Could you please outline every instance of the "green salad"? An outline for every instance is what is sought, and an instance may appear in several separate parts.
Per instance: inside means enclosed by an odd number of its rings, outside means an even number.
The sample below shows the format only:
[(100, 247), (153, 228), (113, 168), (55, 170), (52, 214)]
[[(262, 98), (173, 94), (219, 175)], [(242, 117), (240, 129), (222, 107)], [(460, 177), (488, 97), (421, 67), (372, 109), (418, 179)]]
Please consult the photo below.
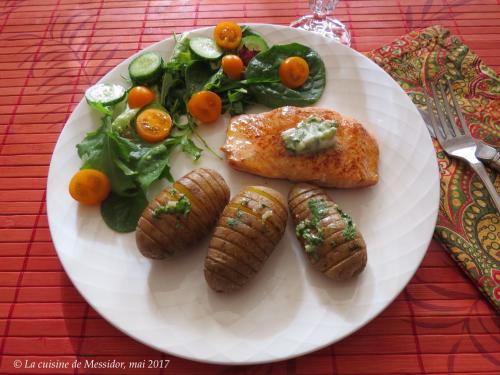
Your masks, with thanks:
[(88, 134), (76, 147), (83, 164), (80, 171), (73, 176), (68, 189), (72, 197), (82, 204), (93, 205), (100, 204), (102, 217), (110, 228), (119, 232), (130, 232), (135, 230), (139, 218), (148, 203), (147, 193), (151, 184), (160, 179), (174, 180), (170, 172), (170, 157), (174, 151), (184, 152), (195, 161), (201, 157), (204, 149), (215, 153), (197, 132), (197, 127), (215, 123), (223, 112), (235, 115), (244, 113), (248, 106), (258, 103), (274, 108), (286, 105), (305, 106), (316, 102), (322, 95), (326, 81), (324, 64), (317, 52), (306, 46), (296, 43), (269, 46), (265, 39), (249, 27), (221, 21), (215, 28), (213, 38), (202, 37), (174, 36), (175, 44), (170, 58), (167, 62), (156, 52), (143, 53), (133, 59), (128, 67), (127, 85), (111, 84), (98, 84), (89, 88), (85, 95), (88, 104), (102, 115), (102, 123), (98, 129)]

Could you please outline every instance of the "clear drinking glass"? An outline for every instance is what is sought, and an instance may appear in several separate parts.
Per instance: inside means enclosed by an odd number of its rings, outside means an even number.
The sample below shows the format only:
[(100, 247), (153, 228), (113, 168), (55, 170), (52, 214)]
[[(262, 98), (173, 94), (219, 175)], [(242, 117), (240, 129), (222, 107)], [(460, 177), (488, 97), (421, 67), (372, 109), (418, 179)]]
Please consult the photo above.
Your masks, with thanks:
[(309, 0), (309, 6), (313, 14), (304, 16), (291, 23), (290, 26), (309, 31), (312, 31), (333, 39), (348, 46), (351, 46), (351, 36), (346, 26), (336, 18), (326, 16), (335, 8), (339, 1), (340, 0)]

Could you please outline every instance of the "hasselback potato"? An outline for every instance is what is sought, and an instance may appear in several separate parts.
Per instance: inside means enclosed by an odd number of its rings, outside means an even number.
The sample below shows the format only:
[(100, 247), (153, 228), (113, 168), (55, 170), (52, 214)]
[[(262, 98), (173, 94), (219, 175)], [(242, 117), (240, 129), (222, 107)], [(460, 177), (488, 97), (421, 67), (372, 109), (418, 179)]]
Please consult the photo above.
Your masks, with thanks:
[(289, 208), (294, 221), (297, 235), (307, 256), (314, 267), (329, 277), (336, 280), (346, 280), (360, 273), (365, 267), (367, 260), (366, 244), (361, 234), (357, 229), (350, 216), (334, 203), (324, 190), (312, 184), (300, 183), (295, 185), (289, 193), (288, 202)]
[(211, 231), (229, 200), (230, 194), (229, 188), (223, 178), (215, 170), (200, 168), (192, 171), (175, 182), (172, 186), (165, 189), (147, 206), (139, 220), (136, 232), (136, 242), (140, 251), (144, 256), (155, 259), (161, 259), (169, 257), (188, 248)]
[(206, 258), (204, 271), (206, 281), (211, 288), (218, 292), (227, 292), (237, 290), (246, 284), (259, 271), (282, 237), (286, 226), (288, 214), (285, 201), (281, 194), (271, 188), (260, 186), (248, 186), (241, 192), (227, 205), (218, 221), (215, 231), (211, 240)]

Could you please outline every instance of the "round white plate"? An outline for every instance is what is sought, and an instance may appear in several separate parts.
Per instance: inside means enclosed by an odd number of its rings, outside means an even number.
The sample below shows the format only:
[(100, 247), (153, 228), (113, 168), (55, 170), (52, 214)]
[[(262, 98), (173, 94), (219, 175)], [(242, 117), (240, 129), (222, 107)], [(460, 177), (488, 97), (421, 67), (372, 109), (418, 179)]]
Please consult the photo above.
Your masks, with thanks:
[[(323, 58), (327, 71), (327, 87), (317, 106), (329, 108), (359, 119), (376, 138), (380, 148), (380, 181), (375, 187), (361, 189), (329, 191), (334, 200), (352, 216), (365, 237), (368, 250), (368, 265), (360, 277), (345, 283), (336, 283), (311, 268), (298, 245), (290, 219), (284, 237), (259, 274), (240, 292), (229, 295), (216, 294), (207, 287), (202, 273), (208, 238), (186, 255), (170, 261), (152, 261), (141, 256), (136, 248), (134, 234), (118, 234), (107, 228), (100, 216), (99, 209), (80, 206), (70, 198), (67, 189), (70, 178), (81, 166), (75, 147), (87, 133), (100, 125), (99, 118), (82, 99), (65, 126), (54, 151), (48, 178), (47, 205), (51, 235), (63, 266), (76, 287), (93, 308), (111, 323), (130, 336), (156, 349), (185, 358), (212, 363), (249, 364), (280, 360), (314, 351), (339, 340), (355, 331), (379, 314), (405, 287), (421, 262), (431, 238), (437, 217), (439, 190), (437, 163), (429, 134), (414, 105), (395, 81), (373, 62), (353, 50), (312, 33), (271, 25), (252, 25), (271, 44), (298, 42), (314, 48)], [(198, 166), (214, 168), (224, 176), (234, 195), (248, 184), (267, 184), (287, 195), (291, 184), (285, 181), (269, 180), (231, 170), (226, 163), (205, 152), (200, 162), (195, 164), (179, 153), (172, 161), (174, 177), (179, 177)], [(208, 143), (216, 149), (223, 144), (229, 116), (223, 116), (216, 125), (201, 129)], [(130, 57), (106, 75), (101, 82), (123, 83), (120, 75), (126, 75)], [(145, 51), (158, 51), (167, 59), (175, 42), (170, 38), (148, 47)], [(210, 35), (212, 28), (191, 32), (197, 35)], [(268, 109), (255, 107), (255, 112)]]

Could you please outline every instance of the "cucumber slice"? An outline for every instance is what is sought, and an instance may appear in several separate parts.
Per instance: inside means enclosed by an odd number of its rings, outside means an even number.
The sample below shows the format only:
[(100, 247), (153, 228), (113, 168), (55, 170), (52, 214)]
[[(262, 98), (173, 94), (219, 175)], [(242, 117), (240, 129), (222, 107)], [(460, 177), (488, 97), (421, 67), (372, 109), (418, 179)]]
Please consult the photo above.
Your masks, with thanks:
[(240, 45), (239, 49), (245, 47), (249, 50), (254, 51), (263, 52), (269, 49), (269, 47), (266, 41), (261, 37), (255, 34), (251, 35), (250, 35), (243, 37)]
[(192, 51), (197, 55), (203, 58), (211, 60), (216, 59), (222, 56), (223, 52), (217, 45), (213, 39), (205, 37), (195, 37), (190, 40), (189, 45)]
[(138, 56), (130, 63), (128, 68), (130, 77), (134, 83), (147, 84), (155, 82), (160, 76), (162, 71), (163, 65), (163, 60), (160, 55), (154, 52), (148, 52)]
[(87, 102), (92, 105), (100, 104), (104, 106), (109, 106), (113, 105), (122, 101), (126, 95), (126, 90), (122, 86), (115, 84), (104, 84), (100, 83), (93, 86), (86, 90), (85, 95)]

